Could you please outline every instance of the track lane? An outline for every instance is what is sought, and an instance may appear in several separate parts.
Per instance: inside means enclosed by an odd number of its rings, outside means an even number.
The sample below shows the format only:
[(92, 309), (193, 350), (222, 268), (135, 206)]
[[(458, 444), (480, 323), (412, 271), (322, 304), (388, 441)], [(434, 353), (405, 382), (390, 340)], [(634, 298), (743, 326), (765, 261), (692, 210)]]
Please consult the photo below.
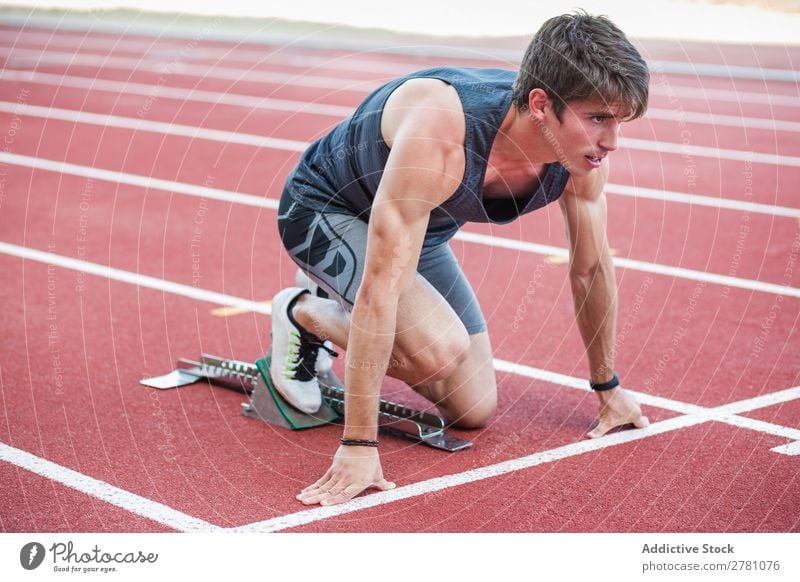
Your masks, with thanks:
[(3, 508), (17, 508), (14, 512), (5, 510), (0, 517), (0, 530), (5, 533), (19, 532), (44, 533), (60, 532), (80, 533), (115, 532), (138, 533), (171, 532), (177, 531), (156, 521), (142, 518), (118, 507), (44, 477), (4, 462), (0, 462), (0, 482), (4, 483)]
[[(632, 433), (627, 433), (627, 435), (622, 435), (625, 436), (627, 438), (634, 437), (632, 438), (636, 438), (636, 435)], [(529, 422), (531, 420), (529, 414), (526, 414), (525, 419), (526, 417), (526, 422)], [(604, 447), (606, 445), (602, 443), (601, 443)], [(559, 402), (561, 402), (561, 399), (559, 399)], [(611, 442), (607, 443), (605, 444), (611, 444), (609, 443)], [(171, 310), (170, 313), (173, 313)], [(537, 417), (538, 419), (538, 414)]]
[[(620, 270), (620, 302), (636, 312), (620, 316), (620, 366), (625, 366), (630, 384), (658, 392), (665, 388), (659, 382), (680, 370), (679, 399), (691, 401), (724, 397), (711, 389), (714, 374), (744, 392), (764, 389), (766, 379), (777, 385), (789, 384), (788, 374), (797, 367), (796, 357), (783, 347), (792, 343), (797, 300), (691, 281), (671, 280), (639, 272)], [(119, 198), (103, 197), (101, 184), (93, 187), (90, 206), (84, 213), (75, 199), (68, 210), (67, 228), (56, 230), (59, 253), (146, 274), (258, 300), (267, 299), (293, 279), (294, 267), (282, 253), (270, 254), (268, 250), (278, 240), (273, 219), (249, 209), (218, 202), (150, 197), (145, 208), (136, 188), (122, 187)], [(458, 242), (453, 245), (482, 302), (493, 336), (506, 342), (496, 344), (498, 357), (579, 376), (583, 374), (583, 350), (574, 322), (564, 265), (554, 265), (543, 256)], [(9, 232), (18, 233), (9, 241), (45, 249), (53, 240), (47, 235), (55, 215), (36, 202), (30, 215), (5, 213)], [(162, 222), (130, 224), (130, 217), (144, 213), (162, 216)], [(66, 177), (61, 189), (84, 190), (86, 183)], [(740, 377), (742, 361), (750, 362), (746, 377), (758, 382), (745, 385)], [(50, 185), (35, 188), (40, 191), (56, 191), (58, 175), (49, 175)], [(642, 354), (632, 354), (626, 346), (648, 345)], [(85, 213), (86, 241), (77, 241)], [(729, 339), (723, 344), (708, 342), (709, 334)], [(636, 329), (647, 334), (643, 341), (628, 337)], [(548, 348), (527, 353), (528, 348), (541, 342)], [(111, 220), (112, 229), (95, 228)], [(702, 370), (713, 361), (719, 369)], [(263, 248), (253, 241), (264, 241)]]
[[(620, 255), (646, 261), (788, 285), (793, 284), (793, 278), (786, 279), (786, 267), (799, 226), (795, 220), (654, 201), (611, 196), (610, 240)], [(25, 128), (14, 144), (15, 151), (37, 151), (40, 134), (55, 136), (44, 141), (39, 153), (44, 159), (64, 157), (81, 165), (129, 169), (144, 179), (150, 176), (211, 187), (263, 193), (275, 203), (282, 188), (282, 179), (297, 158), (297, 154), (285, 153), (283, 160), (274, 152), (234, 145), (115, 129), (104, 129), (101, 141), (94, 137), (97, 128), (50, 120), (46, 121), (25, 118)], [(470, 224), (466, 232), (488, 233), (512, 240), (531, 241), (563, 247), (564, 239), (559, 212), (553, 207), (502, 228)], [(72, 190), (71, 198), (64, 201), (68, 209), (80, 203), (76, 198), (84, 187)], [(104, 147), (106, 143), (128, 143), (127, 147)], [(197, 212), (197, 202), (189, 202), (192, 216)], [(122, 216), (142, 216), (140, 210), (130, 211)], [(169, 196), (165, 193), (152, 191), (151, 196)], [(95, 143), (95, 148), (83, 147), (84, 143)], [(661, 224), (658, 232), (648, 225)], [(179, 152), (184, 156), (176, 162), (175, 154)], [(697, 242), (691, 245), (686, 243), (694, 238)], [(264, 220), (274, 220), (263, 214)]]
[(760, 437), (712, 422), (648, 438), (646, 443), (636, 442), (519, 471), (486, 482), (482, 481), (393, 503), (389, 512), (386, 507), (372, 508), (286, 530), (309, 533), (370, 531), (381, 532), (572, 532), (741, 532), (800, 531), (792, 501), (800, 488), (796, 475), (797, 458), (785, 458), (767, 451), (776, 441), (770, 437)]

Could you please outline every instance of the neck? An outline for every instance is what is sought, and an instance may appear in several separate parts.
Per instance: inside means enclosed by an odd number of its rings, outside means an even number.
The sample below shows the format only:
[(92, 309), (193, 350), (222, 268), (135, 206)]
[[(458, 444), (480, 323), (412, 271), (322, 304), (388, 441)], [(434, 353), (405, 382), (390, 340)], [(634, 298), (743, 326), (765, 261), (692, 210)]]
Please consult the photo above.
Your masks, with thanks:
[(546, 138), (531, 119), (527, 111), (519, 112), (516, 106), (512, 105), (506, 117), (500, 127), (491, 151), (501, 159), (510, 162), (515, 162), (536, 165), (550, 163), (557, 161), (557, 157)]

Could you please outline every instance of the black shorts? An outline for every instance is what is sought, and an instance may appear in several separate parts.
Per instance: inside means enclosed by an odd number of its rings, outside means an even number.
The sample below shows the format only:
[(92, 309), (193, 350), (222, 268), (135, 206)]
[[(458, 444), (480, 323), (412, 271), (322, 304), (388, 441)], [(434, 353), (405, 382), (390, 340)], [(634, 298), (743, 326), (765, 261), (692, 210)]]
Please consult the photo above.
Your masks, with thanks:
[[(281, 239), (291, 258), (323, 289), (346, 309), (351, 311), (362, 278), (365, 259), (368, 226), (367, 222), (355, 216), (341, 213), (323, 213), (302, 206), (293, 200), (287, 188), (282, 195), (278, 212), (278, 226)], [(435, 246), (423, 247), (416, 271), (436, 289), (454, 310), (470, 335), (486, 331), (486, 323), (474, 292), (447, 242)]]

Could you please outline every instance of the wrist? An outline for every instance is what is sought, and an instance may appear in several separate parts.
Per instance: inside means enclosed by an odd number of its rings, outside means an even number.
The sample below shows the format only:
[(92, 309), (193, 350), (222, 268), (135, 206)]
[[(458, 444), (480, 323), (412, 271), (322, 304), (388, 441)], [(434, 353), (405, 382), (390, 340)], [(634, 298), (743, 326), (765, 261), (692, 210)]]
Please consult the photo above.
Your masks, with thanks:
[(373, 441), (377, 440), (377, 426), (369, 427), (347, 427), (346, 425), (340, 438), (351, 440), (368, 440)]
[(340, 439), (340, 446), (357, 447), (366, 447), (377, 448), (379, 445), (379, 441), (376, 439), (362, 439), (346, 438), (344, 437)]
[(620, 385), (619, 379), (617, 374), (613, 371), (611, 378), (604, 381), (595, 381), (595, 377), (589, 381), (591, 389), (596, 392), (602, 392), (614, 389)]

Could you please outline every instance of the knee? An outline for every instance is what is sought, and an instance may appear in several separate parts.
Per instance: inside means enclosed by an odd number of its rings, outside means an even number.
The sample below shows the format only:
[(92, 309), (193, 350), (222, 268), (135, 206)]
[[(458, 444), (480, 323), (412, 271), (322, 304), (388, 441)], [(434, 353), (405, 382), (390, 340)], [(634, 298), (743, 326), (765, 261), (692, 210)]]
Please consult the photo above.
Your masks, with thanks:
[(457, 335), (446, 340), (437, 340), (414, 354), (404, 358), (408, 367), (408, 382), (413, 385), (428, 384), (444, 380), (452, 376), (462, 363), (466, 360), (469, 350), (470, 343), (468, 334)]
[(487, 426), (496, 412), (497, 404), (496, 394), (492, 393), (487, 395), (481, 400), (468, 409), (448, 420), (450, 424), (456, 428), (465, 429), (478, 429)]

